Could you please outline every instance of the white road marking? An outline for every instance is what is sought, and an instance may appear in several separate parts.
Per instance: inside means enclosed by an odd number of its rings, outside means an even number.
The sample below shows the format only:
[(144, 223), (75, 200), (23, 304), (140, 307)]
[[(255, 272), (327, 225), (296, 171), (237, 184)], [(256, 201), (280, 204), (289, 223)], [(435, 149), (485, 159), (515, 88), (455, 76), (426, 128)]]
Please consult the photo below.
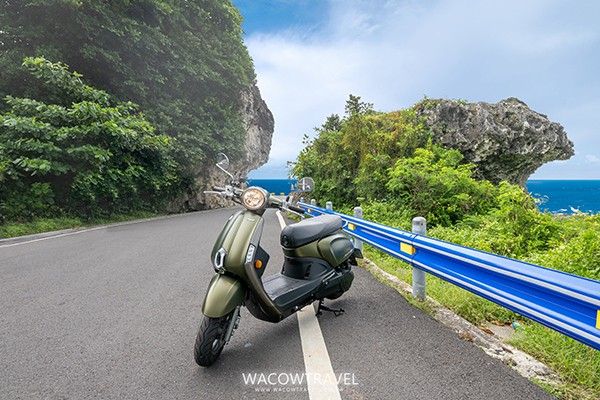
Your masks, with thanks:
[[(310, 400), (334, 400), (341, 399), (340, 393), (337, 384), (337, 378), (334, 373), (332, 365), (313, 305), (310, 305), (297, 312), (302, 347), (306, 373), (308, 392)], [(286, 225), (285, 220), (279, 210), (276, 213), (282, 230)]]
[[(52, 235), (51, 231), (49, 236), (12, 243), (4, 244), (0, 244), (0, 248), (10, 247), (22, 245), (46, 240), (75, 235), (108, 228), (136, 224), (165, 219), (169, 219), (186, 216), (197, 213), (198, 212), (193, 212), (189, 213), (185, 213), (161, 216), (148, 218), (137, 220), (120, 222), (116, 223), (108, 224), (67, 232), (60, 234)], [(11, 238), (5, 239), (10, 241)]]
[(0, 245), (0, 248), (18, 246), (31, 243), (52, 239), (69, 236), (75, 235), (88, 232), (106, 228), (106, 226), (101, 226), (79, 230), (74, 231), (55, 235), (48, 236), (30, 240), (8, 244)]
[(279, 210), (275, 212), (277, 213), (276, 214), (281, 228), (283, 231), (283, 228), (287, 225), (283, 217), (283, 216)]

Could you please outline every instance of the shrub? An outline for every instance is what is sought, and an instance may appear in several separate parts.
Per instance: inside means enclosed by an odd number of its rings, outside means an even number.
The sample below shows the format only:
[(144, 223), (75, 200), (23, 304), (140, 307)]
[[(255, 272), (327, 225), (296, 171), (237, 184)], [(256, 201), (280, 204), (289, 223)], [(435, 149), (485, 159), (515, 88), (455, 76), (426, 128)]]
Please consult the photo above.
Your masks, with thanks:
[(361, 102), (359, 97), (351, 95), (346, 105), (346, 115), (342, 118), (336, 115), (330, 116), (322, 126), (316, 129), (318, 136), (313, 140), (305, 139), (305, 147), (294, 164), (292, 171), (296, 177), (311, 176), (318, 182), (313, 195), (322, 200), (335, 200), (337, 204), (355, 205), (359, 197), (369, 201), (385, 199), (388, 194), (385, 187), (388, 180), (388, 169), (393, 166), (396, 158), (411, 156), (415, 149), (426, 144), (430, 134), (421, 121), (411, 109), (386, 114), (374, 112), (371, 105)]
[(50, 59), (63, 61), (84, 74), (90, 83), (124, 100), (130, 100), (140, 105), (146, 114), (146, 118), (162, 133), (177, 138), (175, 156), (180, 167), (179, 173), (186, 179), (194, 178), (217, 152), (226, 152), (231, 156), (240, 155), (245, 131), (240, 113), (241, 93), (253, 83), (255, 77), (252, 61), (243, 43), (242, 17), (230, 1), (216, 0), (188, 1), (159, 0), (113, 1), (81, 0), (3, 0), (0, 12), (0, 67), (2, 74), (0, 81), (0, 98), (8, 94), (42, 100), (38, 95), (47, 89), (26, 79), (27, 75), (18, 66), (23, 57), (44, 55)]
[(137, 109), (133, 103), (116, 101), (108, 94), (85, 84), (78, 73), (69, 71), (66, 65), (49, 61), (43, 58), (26, 58), (22, 64), (30, 73), (42, 82), (46, 97), (55, 100), (51, 103), (27, 98), (6, 97), (4, 101), (7, 108), (0, 116), (0, 210), (4, 219), (28, 219), (60, 210), (82, 216), (88, 217), (157, 206), (168, 197), (170, 188), (175, 179), (175, 166), (169, 154), (172, 139), (155, 133), (153, 127)]
[(496, 189), (489, 181), (480, 181), (473, 178), (473, 165), (462, 163), (463, 158), (460, 152), (443, 148), (435, 145), (430, 145), (426, 148), (416, 149), (412, 157), (398, 159), (389, 173), (389, 180), (386, 185), (393, 201), (399, 207), (405, 207), (411, 210), (414, 215), (425, 216), (430, 224), (447, 226), (462, 220), (465, 216), (486, 212), (496, 205)]

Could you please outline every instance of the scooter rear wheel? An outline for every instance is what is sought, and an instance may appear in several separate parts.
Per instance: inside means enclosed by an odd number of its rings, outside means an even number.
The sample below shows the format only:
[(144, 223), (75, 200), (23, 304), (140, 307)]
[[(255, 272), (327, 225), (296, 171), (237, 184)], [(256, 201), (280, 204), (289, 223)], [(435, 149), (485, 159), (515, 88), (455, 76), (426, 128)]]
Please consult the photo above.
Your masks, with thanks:
[(218, 318), (203, 317), (196, 339), (194, 349), (194, 357), (197, 364), (204, 367), (210, 366), (217, 360), (221, 353), (225, 344), (225, 337), (228, 325), (233, 313), (233, 311), (225, 316)]

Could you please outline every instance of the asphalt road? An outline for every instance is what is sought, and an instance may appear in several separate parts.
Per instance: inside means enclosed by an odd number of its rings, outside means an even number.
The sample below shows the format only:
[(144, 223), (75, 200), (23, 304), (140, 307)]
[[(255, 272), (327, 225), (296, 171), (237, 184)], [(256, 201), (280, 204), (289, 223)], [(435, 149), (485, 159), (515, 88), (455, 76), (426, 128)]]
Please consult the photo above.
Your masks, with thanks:
[[(213, 272), (208, 259), (214, 238), (233, 210), (224, 209), (100, 229), (13, 246), (0, 246), (0, 399), (156, 399), (309, 398), (306, 384), (281, 384), (281, 376), (304, 374), (305, 368), (297, 317), (292, 316), (277, 325), (255, 320), (244, 309), (241, 323), (217, 364), (206, 370), (195, 365), (192, 352), (204, 292)], [(346, 295), (330, 304), (343, 307), (347, 313), (337, 318), (328, 313), (318, 318), (334, 372), (342, 377), (341, 397), (345, 399), (549, 399), (548, 395), (499, 361), (490, 358), (470, 343), (460, 340), (456, 334), (409, 304), (392, 289), (379, 283), (366, 271), (357, 268), (353, 287)], [(283, 260), (278, 241), (280, 227), (273, 212), (268, 212), (262, 245), (271, 255), (267, 272), (277, 272)], [(279, 380), (278, 385), (246, 384), (244, 378), (275, 374)]]

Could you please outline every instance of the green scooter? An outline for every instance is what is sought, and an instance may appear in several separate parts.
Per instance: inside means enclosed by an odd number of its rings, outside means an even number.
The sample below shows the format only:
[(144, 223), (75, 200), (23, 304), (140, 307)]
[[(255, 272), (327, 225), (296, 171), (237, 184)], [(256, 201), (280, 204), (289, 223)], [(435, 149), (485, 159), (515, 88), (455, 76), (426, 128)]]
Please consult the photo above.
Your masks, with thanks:
[[(281, 233), (280, 240), (284, 255), (284, 261), (281, 272), (262, 278), (270, 257), (260, 245), (264, 222), (263, 215), (268, 207), (304, 214), (304, 210), (272, 196), (262, 188), (254, 186), (243, 189), (228, 171), (229, 159), (221, 153), (217, 166), (230, 177), (229, 184), (223, 187), (216, 187), (204, 193), (219, 195), (242, 205), (244, 209), (233, 214), (228, 220), (216, 240), (211, 255), (212, 264), (216, 273), (210, 281), (202, 307), (203, 316), (194, 346), (194, 356), (197, 364), (206, 367), (212, 365), (217, 359), (239, 324), (241, 307), (245, 306), (253, 316), (261, 320), (276, 323), (315, 301), (319, 301), (317, 316), (323, 311), (333, 311), (336, 316), (343, 313), (342, 309), (333, 310), (323, 305), (323, 299), (336, 299), (350, 288), (354, 277), (352, 269), (357, 263), (356, 259), (362, 257), (349, 238), (342, 231), (343, 221), (339, 216), (325, 215), (308, 219), (286, 226)], [(315, 183), (309, 177), (299, 181), (299, 190), (309, 192)]]

